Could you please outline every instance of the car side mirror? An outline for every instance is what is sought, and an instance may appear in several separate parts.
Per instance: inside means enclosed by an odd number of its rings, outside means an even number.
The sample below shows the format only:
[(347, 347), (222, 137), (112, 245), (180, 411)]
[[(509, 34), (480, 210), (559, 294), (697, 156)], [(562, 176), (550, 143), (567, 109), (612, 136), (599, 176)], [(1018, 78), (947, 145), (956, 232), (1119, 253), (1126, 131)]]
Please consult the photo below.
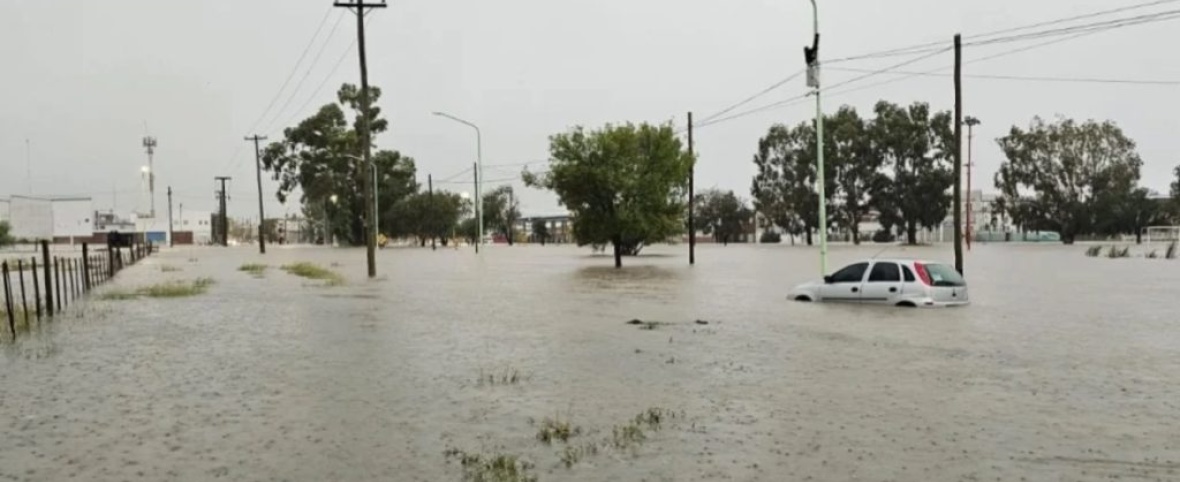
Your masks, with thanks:
[(831, 284), (833, 279), (831, 275), (827, 275), (823, 277), (825, 284)]

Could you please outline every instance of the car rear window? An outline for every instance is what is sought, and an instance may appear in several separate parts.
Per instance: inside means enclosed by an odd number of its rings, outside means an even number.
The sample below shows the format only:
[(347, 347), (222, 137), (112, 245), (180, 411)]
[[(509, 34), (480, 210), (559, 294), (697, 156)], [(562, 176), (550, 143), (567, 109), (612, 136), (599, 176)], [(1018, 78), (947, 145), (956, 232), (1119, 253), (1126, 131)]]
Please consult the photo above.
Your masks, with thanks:
[(933, 286), (965, 286), (966, 283), (963, 277), (953, 268), (947, 265), (941, 264), (930, 264), (925, 266), (931, 279)]
[(903, 271), (904, 277), (904, 281), (909, 282), (914, 282), (916, 279), (913, 273), (909, 267), (903, 264), (901, 267)]

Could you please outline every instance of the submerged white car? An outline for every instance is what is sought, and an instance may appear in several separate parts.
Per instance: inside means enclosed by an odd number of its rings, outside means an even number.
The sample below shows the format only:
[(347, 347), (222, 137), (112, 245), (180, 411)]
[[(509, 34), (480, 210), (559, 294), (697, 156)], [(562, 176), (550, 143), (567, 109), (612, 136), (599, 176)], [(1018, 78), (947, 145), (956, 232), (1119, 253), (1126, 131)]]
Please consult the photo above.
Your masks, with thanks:
[(952, 267), (945, 264), (929, 261), (908, 259), (872, 259), (851, 264), (820, 280), (806, 283), (796, 287), (788, 295), (789, 299), (798, 301), (867, 303), (914, 307), (957, 306), (969, 304), (967, 284), (963, 277)]

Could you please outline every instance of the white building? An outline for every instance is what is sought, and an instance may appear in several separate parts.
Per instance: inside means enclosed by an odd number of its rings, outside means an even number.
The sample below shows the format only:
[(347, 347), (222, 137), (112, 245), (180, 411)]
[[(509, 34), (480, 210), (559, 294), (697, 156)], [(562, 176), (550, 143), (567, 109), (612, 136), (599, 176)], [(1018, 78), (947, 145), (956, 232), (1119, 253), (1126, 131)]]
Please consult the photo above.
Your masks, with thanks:
[(56, 197), (13, 196), (0, 202), (0, 220), (8, 221), (11, 227), (11, 236), (17, 239), (41, 240), (52, 240), (56, 242), (72, 242), (79, 239), (88, 239), (93, 233), (94, 226), (92, 200), (88, 197)]

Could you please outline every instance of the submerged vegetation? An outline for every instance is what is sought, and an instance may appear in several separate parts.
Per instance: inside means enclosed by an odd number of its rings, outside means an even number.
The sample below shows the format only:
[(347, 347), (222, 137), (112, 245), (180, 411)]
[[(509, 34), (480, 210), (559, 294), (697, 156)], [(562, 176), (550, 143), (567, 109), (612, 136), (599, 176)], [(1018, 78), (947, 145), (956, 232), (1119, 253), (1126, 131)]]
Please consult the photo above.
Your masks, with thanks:
[(211, 278), (200, 278), (190, 281), (170, 281), (142, 287), (132, 291), (109, 291), (102, 294), (98, 298), (105, 300), (128, 300), (141, 297), (162, 298), (175, 298), (195, 296), (205, 293), (214, 282)]
[(281, 269), (290, 274), (312, 280), (325, 281), (328, 286), (335, 286), (343, 284), (343, 278), (335, 272), (324, 268), (315, 264), (306, 262), (300, 262), (282, 266)]
[(249, 263), (241, 265), (238, 269), (238, 271), (246, 272), (256, 277), (261, 277), (265, 272), (268, 268), (268, 265), (255, 263)]

